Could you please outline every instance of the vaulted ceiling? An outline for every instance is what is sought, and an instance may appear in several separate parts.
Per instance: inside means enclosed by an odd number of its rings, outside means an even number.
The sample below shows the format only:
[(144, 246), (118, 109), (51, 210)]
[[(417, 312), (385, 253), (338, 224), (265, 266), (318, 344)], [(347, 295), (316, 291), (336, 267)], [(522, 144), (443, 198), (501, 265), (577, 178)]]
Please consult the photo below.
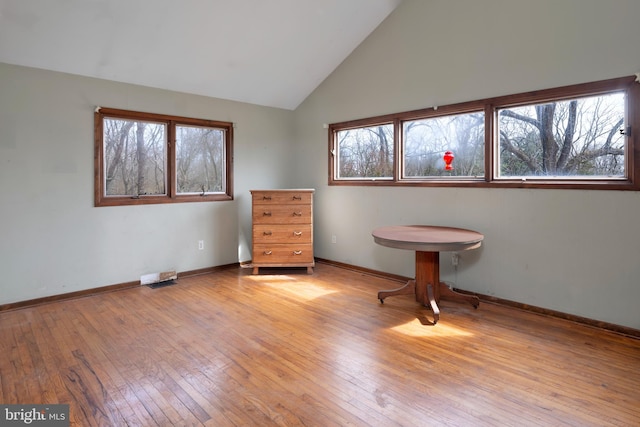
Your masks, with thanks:
[(0, 0), (0, 62), (44, 69), (238, 101), (293, 110), (396, 8), (402, 0)]

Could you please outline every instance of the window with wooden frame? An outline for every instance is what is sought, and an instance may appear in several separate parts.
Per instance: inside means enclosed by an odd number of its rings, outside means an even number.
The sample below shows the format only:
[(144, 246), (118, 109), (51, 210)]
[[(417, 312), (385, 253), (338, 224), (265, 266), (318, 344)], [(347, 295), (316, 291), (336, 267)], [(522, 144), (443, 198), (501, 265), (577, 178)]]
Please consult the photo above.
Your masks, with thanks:
[(233, 138), (233, 123), (97, 107), (95, 113), (95, 206), (108, 206), (233, 200), (232, 156)]
[(419, 110), (333, 124), (329, 125), (329, 185), (439, 186), (640, 190), (640, 139), (633, 130), (640, 129), (640, 84), (635, 76), (627, 77)]

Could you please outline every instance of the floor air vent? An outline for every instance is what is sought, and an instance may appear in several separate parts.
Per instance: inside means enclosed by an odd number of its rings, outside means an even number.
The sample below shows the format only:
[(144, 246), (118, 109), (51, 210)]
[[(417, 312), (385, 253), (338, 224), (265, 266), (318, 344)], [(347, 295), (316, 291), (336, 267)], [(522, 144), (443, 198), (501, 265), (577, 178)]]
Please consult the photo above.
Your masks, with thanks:
[(141, 276), (140, 281), (141, 285), (147, 285), (154, 289), (157, 288), (175, 284), (175, 280), (177, 279), (177, 275), (176, 271), (165, 271), (167, 272), (154, 273), (143, 275)]

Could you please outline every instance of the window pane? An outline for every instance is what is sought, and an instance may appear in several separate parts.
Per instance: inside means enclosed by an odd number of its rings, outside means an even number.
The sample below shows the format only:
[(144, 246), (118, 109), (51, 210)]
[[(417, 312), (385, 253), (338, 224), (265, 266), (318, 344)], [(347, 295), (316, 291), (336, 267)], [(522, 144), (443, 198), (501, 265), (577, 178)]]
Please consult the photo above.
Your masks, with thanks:
[(225, 192), (225, 138), (226, 134), (224, 130), (215, 128), (191, 126), (176, 126), (176, 168), (177, 190), (178, 194), (194, 193), (203, 194), (221, 192)]
[(394, 151), (393, 124), (384, 124), (375, 126), (336, 131), (336, 141), (338, 149), (337, 164), (337, 178), (393, 178)]
[(130, 196), (135, 197), (145, 195), (166, 195), (166, 126), (161, 123), (110, 118), (104, 118), (103, 124), (105, 196)]
[[(484, 112), (479, 112), (408, 121), (403, 122), (403, 138), (404, 144), (403, 167), (403, 177), (407, 178), (426, 177), (483, 177), (485, 168), (484, 157), (485, 146), (484, 141)], [(454, 159), (450, 163), (450, 170), (446, 166), (444, 155), (448, 150)]]
[(561, 178), (572, 177), (625, 177), (625, 139), (619, 130), (624, 127), (625, 109), (625, 97), (623, 93), (614, 93), (605, 95), (511, 108), (498, 110), (499, 150), (497, 172), (497, 177), (543, 177), (547, 179), (555, 177)]

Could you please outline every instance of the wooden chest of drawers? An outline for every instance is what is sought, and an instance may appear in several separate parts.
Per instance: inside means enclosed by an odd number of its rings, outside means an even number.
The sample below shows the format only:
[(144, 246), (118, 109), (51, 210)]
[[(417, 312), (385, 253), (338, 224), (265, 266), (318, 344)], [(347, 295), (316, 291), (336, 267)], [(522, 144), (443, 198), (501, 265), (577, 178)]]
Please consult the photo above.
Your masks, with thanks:
[(313, 250), (313, 189), (287, 189), (285, 190), (251, 190), (252, 198), (252, 256), (253, 274), (257, 274), (260, 267), (307, 267), (307, 272), (311, 274), (315, 265)]

